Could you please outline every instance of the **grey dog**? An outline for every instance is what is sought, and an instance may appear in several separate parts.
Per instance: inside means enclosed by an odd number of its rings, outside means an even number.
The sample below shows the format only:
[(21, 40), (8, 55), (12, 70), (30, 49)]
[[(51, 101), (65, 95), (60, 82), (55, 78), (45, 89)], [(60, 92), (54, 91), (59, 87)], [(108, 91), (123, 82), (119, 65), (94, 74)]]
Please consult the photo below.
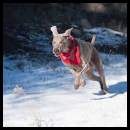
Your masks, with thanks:
[[(80, 47), (80, 53), (81, 65), (67, 64), (64, 63), (65, 65), (69, 67), (71, 71), (75, 78), (74, 84), (74, 88), (77, 89), (81, 86), (85, 86), (86, 84), (85, 80), (83, 78), (80, 74), (80, 73), (85, 65), (86, 64), (88, 64), (87, 70), (83, 70), (85, 71), (84, 74), (90, 79), (94, 81), (98, 81), (100, 83), (101, 91), (104, 94), (106, 94), (108, 91), (106, 84), (105, 77), (103, 69), (103, 65), (98, 53), (96, 49), (93, 45), (93, 44), (95, 40), (94, 38), (91, 42), (88, 42), (81, 40), (77, 38), (76, 39), (76, 40)], [(56, 26), (52, 26), (51, 29), (53, 36), (52, 47), (53, 45), (53, 52), (57, 57), (59, 56), (61, 52), (66, 52), (71, 43), (70, 42), (66, 37), (71, 36), (71, 32), (73, 28), (68, 29), (63, 33), (59, 34)], [(94, 67), (98, 73), (98, 76), (93, 73)]]

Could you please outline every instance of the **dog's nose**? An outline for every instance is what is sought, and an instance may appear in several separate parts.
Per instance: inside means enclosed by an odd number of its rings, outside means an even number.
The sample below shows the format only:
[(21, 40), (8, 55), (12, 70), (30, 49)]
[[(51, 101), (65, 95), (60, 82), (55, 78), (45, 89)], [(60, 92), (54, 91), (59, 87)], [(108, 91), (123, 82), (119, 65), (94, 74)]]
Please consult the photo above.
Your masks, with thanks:
[(60, 49), (58, 48), (54, 48), (53, 51), (54, 54), (59, 55), (60, 51)]

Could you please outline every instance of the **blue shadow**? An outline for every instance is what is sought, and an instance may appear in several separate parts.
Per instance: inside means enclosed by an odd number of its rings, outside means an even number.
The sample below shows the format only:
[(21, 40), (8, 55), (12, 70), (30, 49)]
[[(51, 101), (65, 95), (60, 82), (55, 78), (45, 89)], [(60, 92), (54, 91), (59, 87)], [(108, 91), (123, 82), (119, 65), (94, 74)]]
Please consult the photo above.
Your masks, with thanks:
[[(109, 86), (108, 91), (110, 92), (108, 94), (112, 94), (112, 95), (108, 95), (109, 96), (105, 95), (105, 97), (101, 97), (101, 98), (94, 98), (93, 100), (101, 100), (102, 99), (112, 98), (120, 94), (122, 94), (125, 93), (127, 91), (127, 82), (125, 81), (125, 82), (119, 82), (119, 83), (112, 85)], [(100, 94), (95, 94), (95, 95), (100, 95)], [(107, 96), (107, 97), (106, 96)]]
[(109, 93), (122, 94), (127, 91), (127, 82), (119, 82), (119, 83), (109, 86)]

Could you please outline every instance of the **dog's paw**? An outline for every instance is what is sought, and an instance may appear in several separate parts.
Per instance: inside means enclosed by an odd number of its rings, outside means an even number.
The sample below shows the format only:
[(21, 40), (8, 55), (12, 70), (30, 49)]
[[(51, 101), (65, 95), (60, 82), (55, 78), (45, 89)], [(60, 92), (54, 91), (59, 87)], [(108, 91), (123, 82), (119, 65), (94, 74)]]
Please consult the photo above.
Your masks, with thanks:
[(108, 90), (103, 90), (105, 89), (101, 90), (100, 94), (101, 93), (103, 95), (107, 94), (108, 92)]
[(74, 88), (77, 90), (78, 89), (80, 85), (78, 84), (74, 84)]

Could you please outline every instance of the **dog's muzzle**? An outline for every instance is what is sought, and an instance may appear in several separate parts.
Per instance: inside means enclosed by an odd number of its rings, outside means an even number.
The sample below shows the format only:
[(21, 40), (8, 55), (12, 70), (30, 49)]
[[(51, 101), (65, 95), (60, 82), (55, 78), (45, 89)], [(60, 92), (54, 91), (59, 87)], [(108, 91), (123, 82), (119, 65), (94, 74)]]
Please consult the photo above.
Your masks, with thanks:
[(60, 55), (61, 51), (59, 48), (54, 48), (53, 50), (53, 54), (57, 57)]

